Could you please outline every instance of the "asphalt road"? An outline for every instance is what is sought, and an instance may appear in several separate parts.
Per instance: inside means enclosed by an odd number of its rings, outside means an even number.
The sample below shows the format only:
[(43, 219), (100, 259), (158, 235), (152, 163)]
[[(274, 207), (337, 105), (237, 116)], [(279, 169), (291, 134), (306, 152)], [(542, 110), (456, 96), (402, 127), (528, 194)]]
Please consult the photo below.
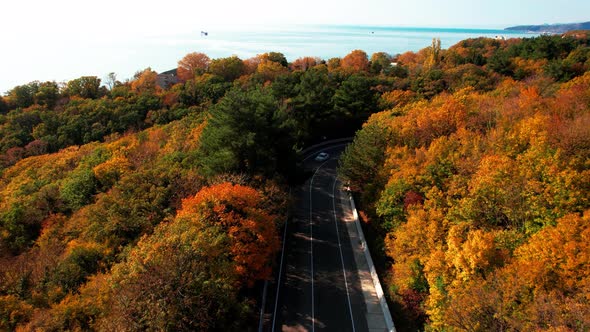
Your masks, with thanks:
[(287, 224), (281, 271), (274, 290), (270, 292), (268, 299), (271, 305), (272, 318), (268, 325), (270, 331), (367, 331), (366, 310), (364, 299), (347, 229), (343, 223), (343, 205), (349, 201), (342, 201), (338, 191), (341, 185), (336, 178), (337, 159), (344, 146), (324, 149), (330, 154), (330, 159), (321, 163), (309, 158), (304, 165), (313, 175), (301, 186), (293, 192), (297, 200), (292, 218)]

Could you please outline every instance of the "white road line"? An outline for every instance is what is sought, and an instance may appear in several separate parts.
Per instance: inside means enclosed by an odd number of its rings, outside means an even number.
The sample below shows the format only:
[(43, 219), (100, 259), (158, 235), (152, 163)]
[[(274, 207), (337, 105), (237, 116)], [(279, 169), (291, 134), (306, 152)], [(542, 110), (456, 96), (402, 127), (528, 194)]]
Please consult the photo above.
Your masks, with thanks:
[(280, 264), (279, 275), (277, 285), (277, 289), (276, 293), (274, 310), (273, 315), (272, 332), (275, 332), (276, 316), (277, 310), (280, 290), (281, 284), (281, 280), (283, 264), (285, 247), (286, 237), (287, 231), (288, 217), (285, 222), (282, 247)]
[(355, 332), (355, 327), (352, 309), (350, 295), (347, 280), (346, 273), (343, 256), (338, 225), (336, 212), (335, 195), (335, 191), (337, 180), (338, 179), (334, 178), (334, 182), (332, 190), (333, 206), (334, 222), (336, 230), (338, 240), (338, 244), (340, 253), (342, 268), (347, 296), (350, 315), (352, 326), (352, 331)]
[(310, 195), (309, 205), (310, 213), (310, 242), (311, 276), (311, 289), (312, 299), (311, 303), (312, 311), (312, 332), (316, 331), (315, 330), (315, 318), (314, 301), (315, 303), (314, 294), (314, 284), (313, 253), (313, 240), (314, 242), (313, 233), (313, 218), (312, 197), (313, 181), (317, 173), (326, 163), (330, 161), (330, 157), (329, 159), (325, 161), (317, 168), (312, 177), (310, 181), (310, 187), (309, 191)]

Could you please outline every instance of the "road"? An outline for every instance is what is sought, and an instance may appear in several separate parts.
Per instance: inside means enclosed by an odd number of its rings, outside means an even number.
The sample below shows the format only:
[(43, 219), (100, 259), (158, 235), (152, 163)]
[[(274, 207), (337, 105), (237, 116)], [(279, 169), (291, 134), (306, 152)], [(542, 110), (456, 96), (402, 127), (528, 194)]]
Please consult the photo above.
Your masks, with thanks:
[(340, 191), (341, 184), (336, 178), (337, 158), (343, 149), (343, 145), (324, 149), (331, 157), (322, 163), (309, 158), (305, 163), (305, 167), (314, 174), (301, 186), (293, 192), (297, 200), (292, 218), (288, 223), (285, 230), (286, 237), (283, 250), (279, 277), (274, 290), (268, 293), (272, 308), (272, 317), (267, 325), (267, 331), (368, 331), (366, 315), (367, 310), (348, 230), (344, 224), (345, 214), (350, 212), (346, 207), (348, 200), (342, 198)]

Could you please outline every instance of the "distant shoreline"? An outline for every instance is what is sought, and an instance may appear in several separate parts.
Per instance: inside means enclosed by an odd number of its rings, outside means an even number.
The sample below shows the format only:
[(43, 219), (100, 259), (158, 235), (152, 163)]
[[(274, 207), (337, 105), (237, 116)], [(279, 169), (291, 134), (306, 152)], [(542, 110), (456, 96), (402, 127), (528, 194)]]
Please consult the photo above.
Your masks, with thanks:
[[(138, 71), (149, 67), (158, 72), (165, 71), (175, 67), (179, 59), (191, 52), (202, 52), (213, 58), (221, 58), (236, 55), (244, 60), (266, 52), (281, 52), (290, 61), (307, 56), (318, 57), (326, 60), (333, 57), (342, 57), (356, 49), (360, 49), (370, 54), (377, 52), (396, 54), (411, 51), (416, 52), (431, 45), (432, 38), (441, 38), (442, 48), (447, 48), (463, 40), (470, 38), (502, 36), (508, 38), (530, 37), (536, 34), (502, 30), (503, 28), (424, 27), (369, 25), (273, 24), (275, 25), (218, 25), (196, 26), (194, 30), (128, 39), (123, 36), (117, 39), (90, 43), (86, 40), (74, 38), (59, 43), (71, 45), (85, 45), (68, 50), (66, 47), (55, 47), (51, 57), (44, 57), (38, 61), (32, 62), (14, 52), (6, 53), (0, 65), (0, 94), (32, 81), (50, 81), (65, 82), (83, 76), (96, 76), (103, 79), (109, 72), (114, 72), (121, 81), (130, 78)], [(37, 46), (27, 44), (18, 52), (34, 54)], [(201, 31), (208, 31), (208, 37), (201, 36)]]
[(558, 34), (565, 33), (569, 31), (580, 30), (590, 30), (590, 21), (588, 22), (577, 23), (559, 24), (554, 24), (550, 25), (546, 24), (542, 25), (527, 25), (513, 26), (504, 29), (507, 31), (515, 31), (535, 33), (543, 33)]

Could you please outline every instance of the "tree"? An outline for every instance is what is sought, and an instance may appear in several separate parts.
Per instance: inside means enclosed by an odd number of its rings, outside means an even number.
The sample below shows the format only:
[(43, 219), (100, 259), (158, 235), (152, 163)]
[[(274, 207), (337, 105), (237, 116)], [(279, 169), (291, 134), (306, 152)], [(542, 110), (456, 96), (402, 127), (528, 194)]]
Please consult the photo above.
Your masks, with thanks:
[(5, 97), (1, 96), (0, 97), (0, 115), (3, 114), (7, 113), (8, 109), (9, 109), (8, 102), (7, 102)]
[(380, 74), (382, 73), (387, 74), (391, 68), (392, 59), (390, 55), (384, 52), (377, 52), (372, 54), (370, 62), (370, 68), (372, 73), (376, 74)]
[(110, 284), (111, 293), (102, 318), (97, 321), (97, 330), (117, 330), (204, 331), (240, 330), (249, 311), (248, 304), (239, 299), (237, 285), (239, 280), (232, 261), (228, 259), (229, 235), (216, 225), (206, 226), (187, 215), (177, 217), (174, 221), (160, 225), (151, 236), (144, 237), (130, 253), (126, 261), (114, 267)]
[(339, 115), (343, 115), (354, 119), (358, 121), (365, 121), (369, 116), (371, 114), (377, 111), (377, 95), (372, 89), (373, 81), (371, 78), (357, 74), (353, 74), (344, 81), (336, 91), (333, 98), (334, 109)]
[(92, 196), (96, 193), (97, 181), (92, 170), (90, 169), (82, 169), (75, 172), (67, 179), (63, 183), (60, 190), (61, 197), (71, 210), (75, 211), (91, 202)]
[(330, 72), (336, 71), (337, 69), (341, 68), (341, 65), (342, 59), (338, 58), (331, 58), (327, 60), (327, 65)]
[(294, 155), (292, 139), (289, 134), (284, 112), (280, 109), (277, 101), (269, 93), (258, 87), (248, 90), (234, 88), (228, 92), (212, 110), (211, 115), (201, 136), (201, 143), (199, 151), (204, 172), (209, 176), (230, 172), (244, 172), (248, 174), (265, 174), (269, 175), (279, 173), (286, 174), (293, 167)]
[(340, 66), (344, 69), (355, 73), (360, 72), (364, 72), (368, 71), (369, 67), (369, 63), (367, 54), (361, 50), (353, 50), (353, 51), (340, 60)]
[(270, 53), (265, 53), (258, 56), (261, 60), (262, 61), (269, 61), (277, 63), (284, 67), (288, 67), (288, 63), (287, 60), (283, 54), (279, 52), (268, 52)]
[(193, 52), (186, 55), (178, 62), (177, 73), (178, 78), (182, 81), (186, 81), (195, 77), (195, 75), (204, 73), (208, 68), (211, 61), (206, 54), (202, 53)]
[(231, 57), (215, 59), (210, 62), (209, 69), (210, 73), (221, 77), (228, 82), (232, 82), (243, 74), (245, 69), (244, 64), (242, 60), (236, 56)]
[(139, 93), (154, 94), (159, 88), (157, 85), (157, 73), (148, 67), (142, 71), (137, 72), (134, 76), (135, 79), (131, 82), (131, 89)]
[(17, 107), (26, 108), (34, 104), (35, 100), (34, 99), (35, 94), (38, 92), (39, 86), (39, 81), (34, 81), (27, 84), (14, 87), (13, 89), (8, 92), (8, 96), (9, 104)]
[(376, 182), (376, 180), (385, 160), (385, 150), (387, 146), (387, 130), (377, 123), (372, 122), (365, 125), (361, 130), (357, 131), (354, 140), (346, 149), (339, 161), (338, 172), (339, 176), (350, 185), (351, 189), (355, 191), (364, 192), (371, 184)]
[(11, 295), (4, 295), (0, 297), (0, 329), (7, 331), (14, 331), (19, 323), (23, 323), (29, 320), (32, 315), (33, 311), (33, 306), (21, 300), (17, 296)]
[(36, 104), (44, 106), (48, 108), (53, 108), (57, 102), (60, 95), (59, 92), (59, 88), (56, 82), (52, 81), (48, 81), (39, 84), (38, 90), (34, 96), (35, 102)]
[(332, 99), (335, 92), (335, 88), (329, 77), (328, 72), (325, 66), (320, 66), (307, 70), (301, 75), (300, 82), (296, 85), (294, 90), (295, 94), (291, 101), (293, 109), (289, 115), (297, 122), (295, 134), (300, 141), (306, 141), (315, 136), (319, 131), (319, 124), (329, 119), (333, 116), (333, 104)]
[(297, 59), (291, 64), (291, 69), (294, 70), (300, 70), (305, 71), (312, 68), (321, 63), (321, 59), (320, 59), (316, 57), (301, 57)]
[(106, 84), (109, 90), (112, 90), (117, 84), (117, 77), (115, 73), (114, 72), (110, 72), (107, 76), (106, 80)]
[(70, 96), (77, 96), (83, 98), (87, 98), (94, 99), (100, 97), (100, 86), (101, 80), (95, 76), (84, 76), (77, 79), (72, 80), (67, 83), (65, 91)]
[(439, 38), (433, 38), (432, 43), (432, 44), (427, 50), (427, 57), (424, 63), (424, 66), (425, 70), (429, 70), (435, 68), (440, 64), (441, 58), (441, 42)]
[(235, 271), (246, 286), (252, 287), (255, 281), (269, 278), (272, 272), (271, 264), (279, 247), (279, 240), (275, 222), (276, 216), (269, 215), (262, 207), (263, 198), (255, 189), (240, 185), (228, 183), (223, 183), (201, 189), (194, 197), (183, 200), (182, 208), (178, 214), (178, 218), (187, 219), (197, 223), (202, 223), (208, 227), (219, 227), (229, 238), (229, 252), (235, 265)]
[(260, 79), (262, 82), (273, 81), (279, 76), (288, 74), (289, 70), (284, 66), (280, 63), (268, 60), (262, 60), (258, 66), (256, 70), (256, 77)]
[(222, 77), (206, 73), (185, 82), (179, 94), (179, 101), (185, 105), (189, 106), (196, 105), (200, 105), (204, 103), (216, 103), (225, 93), (231, 86), (231, 83), (225, 81)]

